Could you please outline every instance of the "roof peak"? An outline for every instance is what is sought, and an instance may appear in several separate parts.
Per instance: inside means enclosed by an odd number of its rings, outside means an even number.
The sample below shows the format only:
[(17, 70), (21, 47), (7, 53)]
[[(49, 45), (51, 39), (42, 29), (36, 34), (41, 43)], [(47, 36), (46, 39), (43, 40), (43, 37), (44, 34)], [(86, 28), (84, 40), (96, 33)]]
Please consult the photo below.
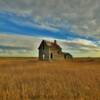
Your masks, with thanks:
[(61, 48), (57, 43), (57, 41), (55, 39), (53, 43), (53, 41), (43, 40), (46, 44), (46, 45), (50, 47), (54, 47)]
[(43, 41), (53, 43), (57, 44), (57, 40), (52, 41), (46, 40), (41, 40)]

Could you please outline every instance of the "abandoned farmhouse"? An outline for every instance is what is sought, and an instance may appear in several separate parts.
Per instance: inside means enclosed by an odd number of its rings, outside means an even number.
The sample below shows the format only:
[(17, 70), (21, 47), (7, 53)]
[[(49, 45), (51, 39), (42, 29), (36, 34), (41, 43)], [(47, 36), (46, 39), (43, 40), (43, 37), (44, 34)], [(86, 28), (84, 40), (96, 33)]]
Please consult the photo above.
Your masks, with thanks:
[(72, 59), (73, 58), (71, 54), (69, 53), (62, 52), (62, 48), (58, 45), (56, 40), (53, 41), (55, 42), (45, 41), (47, 40), (42, 40), (42, 42), (40, 44), (39, 49), (38, 47), (39, 53), (39, 59), (42, 60), (59, 60), (68, 59)]

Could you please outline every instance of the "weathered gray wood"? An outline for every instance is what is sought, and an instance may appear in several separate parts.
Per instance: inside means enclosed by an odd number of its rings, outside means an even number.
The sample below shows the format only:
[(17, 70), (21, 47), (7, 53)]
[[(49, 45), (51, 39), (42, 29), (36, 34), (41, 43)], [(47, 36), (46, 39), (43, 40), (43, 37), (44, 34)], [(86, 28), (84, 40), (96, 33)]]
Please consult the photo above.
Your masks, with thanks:
[(72, 59), (73, 58), (71, 54), (69, 53), (64, 53), (62, 52), (62, 48), (58, 45), (56, 41), (53, 42), (55, 43), (51, 42), (50, 42), (43, 40), (40, 45), (38, 49), (39, 49), (39, 59), (42, 60), (55, 60), (68, 59)]

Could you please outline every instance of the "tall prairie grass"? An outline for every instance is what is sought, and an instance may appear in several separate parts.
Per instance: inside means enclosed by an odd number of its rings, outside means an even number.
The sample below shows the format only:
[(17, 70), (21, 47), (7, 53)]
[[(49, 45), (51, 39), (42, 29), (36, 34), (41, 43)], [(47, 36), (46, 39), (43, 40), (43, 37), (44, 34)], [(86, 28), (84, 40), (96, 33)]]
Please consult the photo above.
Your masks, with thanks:
[(31, 58), (29, 59), (16, 59), (12, 59), (6, 58), (8, 59), (0, 59), (0, 100), (100, 100), (100, 60), (81, 60), (79, 59), (71, 61), (39, 61)]

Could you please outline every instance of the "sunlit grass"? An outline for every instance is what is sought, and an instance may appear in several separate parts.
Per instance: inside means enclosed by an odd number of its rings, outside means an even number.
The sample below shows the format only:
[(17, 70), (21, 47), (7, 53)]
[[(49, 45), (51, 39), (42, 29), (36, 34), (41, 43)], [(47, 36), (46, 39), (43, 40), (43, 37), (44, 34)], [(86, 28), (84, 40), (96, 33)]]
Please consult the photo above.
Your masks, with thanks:
[(1, 57), (0, 62), (0, 100), (100, 100), (100, 66), (99, 59), (95, 60), (90, 60), (84, 59), (86, 60), (81, 60), (79, 59), (71, 61), (45, 61), (45, 62), (30, 58), (26, 59), (22, 58), (11, 59), (7, 58), (8, 59), (2, 59)]

